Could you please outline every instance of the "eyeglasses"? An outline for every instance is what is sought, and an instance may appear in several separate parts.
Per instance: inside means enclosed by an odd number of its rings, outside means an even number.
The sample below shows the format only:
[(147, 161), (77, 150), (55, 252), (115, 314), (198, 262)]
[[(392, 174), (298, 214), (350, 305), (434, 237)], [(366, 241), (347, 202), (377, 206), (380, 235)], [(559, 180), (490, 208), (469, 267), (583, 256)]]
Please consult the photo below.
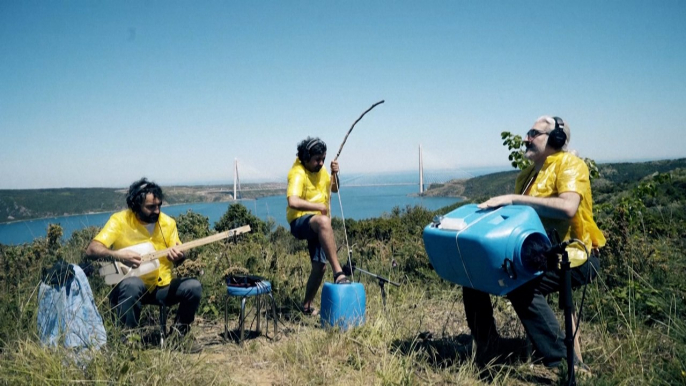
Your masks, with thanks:
[(531, 129), (526, 133), (526, 137), (534, 139), (535, 138), (541, 135), (547, 135), (550, 133), (546, 132), (542, 132), (535, 129)]

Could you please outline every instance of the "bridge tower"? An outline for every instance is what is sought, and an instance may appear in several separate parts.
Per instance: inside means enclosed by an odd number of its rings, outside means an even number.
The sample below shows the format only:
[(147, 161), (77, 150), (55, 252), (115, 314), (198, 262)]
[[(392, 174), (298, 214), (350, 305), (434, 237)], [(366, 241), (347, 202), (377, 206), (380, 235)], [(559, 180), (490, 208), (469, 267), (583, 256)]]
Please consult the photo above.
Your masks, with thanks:
[(234, 200), (238, 200), (239, 199), (238, 195), (240, 191), (240, 181), (238, 171), (238, 162), (236, 157), (234, 164), (234, 175), (233, 192), (233, 196)]
[(422, 147), (420, 143), (419, 145), (419, 192), (421, 195), (424, 191), (424, 185), (423, 166)]

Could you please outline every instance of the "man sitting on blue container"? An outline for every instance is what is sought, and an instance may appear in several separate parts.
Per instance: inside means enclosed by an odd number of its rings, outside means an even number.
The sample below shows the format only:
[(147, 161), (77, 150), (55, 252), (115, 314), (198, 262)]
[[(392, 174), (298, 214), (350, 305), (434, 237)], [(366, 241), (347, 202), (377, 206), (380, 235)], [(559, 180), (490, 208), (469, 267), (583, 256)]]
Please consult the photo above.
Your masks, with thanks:
[[(525, 136), (526, 150), (525, 155), (533, 163), (518, 175), (515, 184), (515, 194), (494, 197), (480, 204), (479, 208), (495, 208), (507, 205), (526, 205), (535, 209), (547, 230), (555, 229), (564, 240), (579, 239), (592, 254), (588, 258), (584, 246), (574, 242), (566, 248), (572, 267), (572, 286), (576, 287), (590, 282), (597, 274), (599, 268), (598, 249), (605, 245), (605, 239), (593, 219), (591, 189), (588, 169), (584, 161), (566, 150), (570, 137), (570, 128), (561, 118), (548, 116), (539, 117)], [(560, 270), (549, 270), (537, 278), (510, 292), (507, 296), (520, 319), (537, 353), (546, 367), (557, 367), (567, 355), (563, 335), (556, 317), (546, 300), (546, 295), (559, 290)], [(477, 345), (477, 354), (488, 355), (489, 351), (498, 349), (498, 335), (496, 331), (491, 302), (488, 294), (474, 289), (463, 287), (463, 298), (467, 321)]]
[[(349, 279), (345, 276), (337, 258), (337, 250), (333, 230), (331, 224), (329, 201), (330, 193), (338, 191), (338, 178), (332, 178), (323, 166), (327, 149), (326, 144), (318, 138), (308, 138), (299, 143), (297, 150), (297, 157), (288, 175), (287, 200), (287, 220), (290, 225), (291, 233), (298, 239), (307, 240), (311, 263), (311, 272), (306, 287), (305, 297), (302, 306), (303, 313), (315, 315), (318, 311), (312, 307), (312, 302), (322, 282), (327, 260), (329, 261), (334, 272), (334, 281), (337, 285), (350, 283)], [(338, 162), (334, 160), (330, 164), (333, 177), (339, 172)]]

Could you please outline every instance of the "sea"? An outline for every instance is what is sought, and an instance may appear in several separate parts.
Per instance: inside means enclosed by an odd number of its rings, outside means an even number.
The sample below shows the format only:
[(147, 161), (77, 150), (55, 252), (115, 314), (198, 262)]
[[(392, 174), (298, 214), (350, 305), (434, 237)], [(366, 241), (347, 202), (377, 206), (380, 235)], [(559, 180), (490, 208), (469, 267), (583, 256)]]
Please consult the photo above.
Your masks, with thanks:
[[(331, 209), (333, 217), (358, 220), (379, 217), (392, 212), (395, 207), (420, 206), (430, 210), (435, 210), (461, 201), (456, 197), (423, 197), (416, 195), (419, 191), (418, 183), (405, 183), (408, 179), (406, 174), (386, 174), (380, 176), (372, 177), (361, 175), (342, 179), (341, 188), (338, 194), (332, 194)], [(63, 230), (63, 239), (68, 239), (74, 231), (91, 226), (100, 227), (104, 225), (113, 212), (98, 213), (55, 217), (0, 224), (0, 244), (11, 245), (30, 243), (35, 239), (46, 236), (48, 224), (59, 224)], [(286, 198), (285, 194), (246, 200), (237, 200), (251, 212), (262, 220), (272, 220), (278, 225), (288, 227), (286, 219)], [(233, 202), (213, 202), (211, 203), (192, 203), (163, 206), (162, 211), (172, 217), (191, 211), (207, 217), (212, 228)], [(492, 172), (493, 169), (484, 168), (475, 170), (446, 173), (446, 177), (436, 177), (438, 173), (433, 174), (434, 179), (439, 178), (444, 181), (450, 178), (465, 178)]]

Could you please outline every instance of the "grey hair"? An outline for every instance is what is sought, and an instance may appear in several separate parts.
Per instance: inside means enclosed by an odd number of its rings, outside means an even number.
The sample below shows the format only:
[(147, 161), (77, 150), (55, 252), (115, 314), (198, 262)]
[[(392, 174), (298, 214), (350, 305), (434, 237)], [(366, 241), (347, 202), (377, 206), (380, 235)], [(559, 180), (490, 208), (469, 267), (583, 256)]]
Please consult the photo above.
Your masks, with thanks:
[[(547, 115), (543, 115), (537, 119), (535, 123), (546, 123), (545, 129), (547, 133), (551, 132), (555, 128), (556, 124), (555, 119), (551, 116)], [(560, 118), (564, 124), (563, 129), (566, 135), (566, 139), (565, 144), (561, 150), (567, 150), (567, 147), (571, 139), (571, 132), (568, 124), (566, 120)]]

